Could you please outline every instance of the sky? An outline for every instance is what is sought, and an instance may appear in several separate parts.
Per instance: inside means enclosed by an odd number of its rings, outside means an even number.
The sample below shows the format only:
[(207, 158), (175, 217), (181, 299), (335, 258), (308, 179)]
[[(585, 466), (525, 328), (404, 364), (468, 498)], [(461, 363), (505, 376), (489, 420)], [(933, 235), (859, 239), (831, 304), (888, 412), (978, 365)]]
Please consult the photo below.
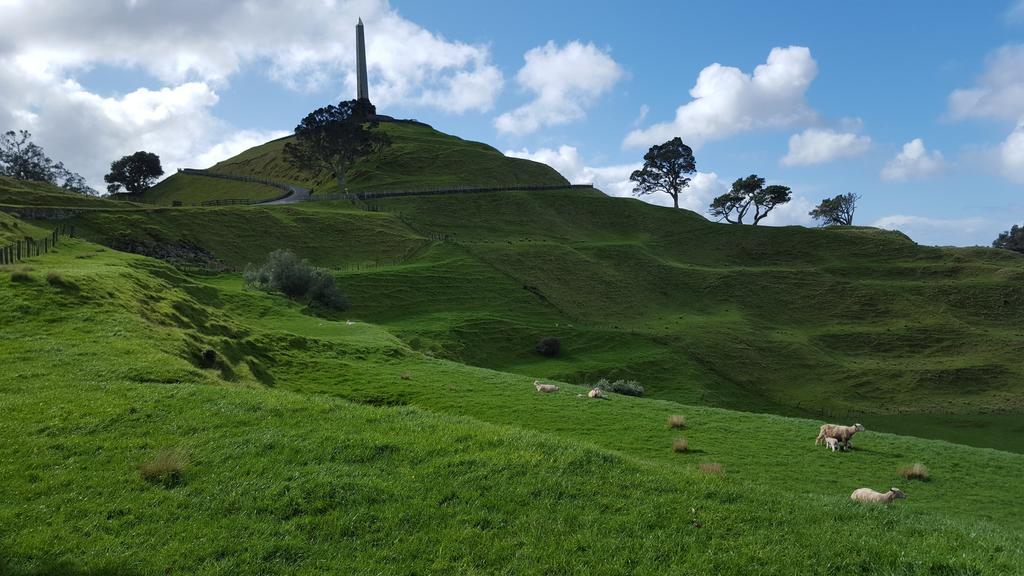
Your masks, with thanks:
[[(753, 173), (793, 189), (793, 201), (775, 210), (762, 225), (814, 225), (807, 212), (822, 199), (850, 191), (861, 196), (854, 223), (901, 230), (923, 245), (988, 245), (1000, 232), (1024, 220), (1024, 0), (811, 2), (531, 0), (492, 2), (461, 0), (0, 0), (0, 130), (27, 129), (45, 150), (101, 190), (111, 161), (140, 149), (158, 153), (168, 174), (180, 167), (205, 167), (291, 130), (313, 108), (355, 97), (354, 25), (360, 16), (366, 25), (370, 96), (380, 113), (427, 122), (441, 131), (490, 144), (507, 154), (547, 162), (575, 183), (593, 183), (610, 195), (630, 196), (629, 174), (640, 166), (647, 148), (678, 136), (694, 149), (698, 170), (680, 205), (706, 215), (708, 203), (737, 179)], [(672, 199), (662, 194), (642, 199), (665, 206)]]

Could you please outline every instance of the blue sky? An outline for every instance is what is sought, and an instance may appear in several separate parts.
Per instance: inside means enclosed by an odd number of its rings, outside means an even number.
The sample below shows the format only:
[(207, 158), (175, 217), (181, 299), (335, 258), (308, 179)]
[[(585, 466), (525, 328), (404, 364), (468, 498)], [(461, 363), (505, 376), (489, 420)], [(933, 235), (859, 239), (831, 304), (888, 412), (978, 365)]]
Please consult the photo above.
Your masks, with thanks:
[(700, 211), (733, 180), (753, 172), (793, 188), (795, 200), (768, 220), (773, 224), (810, 224), (805, 212), (823, 197), (852, 191), (862, 195), (857, 222), (901, 229), (923, 244), (988, 244), (997, 233), (1024, 218), (1024, 2), (652, 2), (523, 2), (259, 0), (244, 2), (113, 0), (35, 2), (0, 0), (0, 128), (28, 128), (50, 153), (97, 184), (112, 159), (142, 148), (159, 153), (168, 168), (205, 165), (287, 131), (310, 109), (354, 95), (353, 27), (357, 16), (366, 21), (372, 98), (383, 113), (423, 120), (443, 131), (491, 144), (508, 153), (547, 161), (574, 181), (593, 181), (609, 194), (629, 195), (628, 173), (638, 165), (647, 146), (678, 134), (695, 148), (699, 172), (683, 205)]

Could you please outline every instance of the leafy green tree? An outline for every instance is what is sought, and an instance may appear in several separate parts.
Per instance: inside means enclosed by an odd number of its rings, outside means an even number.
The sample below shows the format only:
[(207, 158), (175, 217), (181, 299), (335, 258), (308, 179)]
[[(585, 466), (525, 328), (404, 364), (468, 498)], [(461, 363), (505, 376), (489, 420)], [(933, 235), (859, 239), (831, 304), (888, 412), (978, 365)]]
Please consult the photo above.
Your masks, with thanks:
[(993, 241), (992, 246), (997, 248), (1001, 248), (1024, 253), (1024, 228), (1014, 224), (1010, 229), (1011, 230), (1000, 233), (996, 240)]
[(741, 224), (752, 208), (754, 209), (753, 218), (753, 225), (757, 225), (764, 218), (775, 208), (791, 200), (791, 188), (780, 185), (773, 185), (765, 186), (765, 179), (755, 175), (751, 175), (745, 178), (737, 179), (733, 184), (729, 192), (715, 198), (710, 205), (710, 214), (719, 220), (723, 219), (730, 223)]
[(643, 167), (631, 173), (630, 180), (636, 184), (633, 191), (634, 195), (639, 196), (655, 193), (666, 193), (672, 197), (675, 208), (679, 208), (679, 196), (692, 180), (687, 176), (696, 172), (695, 160), (692, 149), (683, 143), (680, 137), (676, 137), (660, 145), (653, 145), (645, 155)]
[(112, 162), (110, 172), (104, 176), (108, 192), (112, 194), (119, 192), (122, 187), (129, 193), (138, 194), (151, 187), (158, 177), (164, 174), (159, 157), (154, 153), (143, 151), (138, 151), (133, 154)]
[(859, 195), (852, 193), (838, 195), (832, 198), (827, 198), (821, 201), (819, 205), (809, 212), (810, 216), (819, 222), (820, 226), (841, 225), (852, 225), (857, 202), (860, 198)]
[(348, 169), (356, 160), (374, 151), (390, 145), (390, 140), (386, 133), (373, 130), (379, 125), (374, 119), (374, 109), (369, 102), (357, 100), (341, 101), (337, 106), (331, 105), (316, 110), (306, 116), (295, 129), (295, 141), (286, 145), (284, 151), (287, 161), (297, 168), (314, 173), (326, 171), (334, 174), (340, 190), (344, 191), (345, 176)]
[(95, 194), (94, 190), (89, 187), (82, 176), (69, 170), (60, 162), (56, 162), (49, 158), (41, 147), (31, 141), (31, 133), (24, 130), (17, 131), (8, 131), (0, 135), (0, 175), (12, 177), (18, 179), (40, 181), (63, 187), (70, 191), (86, 194)]

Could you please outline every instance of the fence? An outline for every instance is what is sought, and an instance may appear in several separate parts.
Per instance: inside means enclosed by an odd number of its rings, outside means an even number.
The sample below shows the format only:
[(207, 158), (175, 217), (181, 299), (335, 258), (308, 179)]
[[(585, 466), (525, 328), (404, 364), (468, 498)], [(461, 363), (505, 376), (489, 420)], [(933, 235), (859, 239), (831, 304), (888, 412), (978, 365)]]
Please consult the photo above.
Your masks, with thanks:
[(594, 184), (570, 184), (566, 185), (514, 185), (494, 187), (468, 187), (425, 189), (418, 190), (340, 193), (321, 194), (309, 197), (304, 201), (320, 201), (351, 200), (355, 199), (362, 200), (381, 198), (440, 195), (471, 193), (486, 193), (516, 191), (532, 191), (592, 188)]
[(237, 181), (258, 183), (280, 189), (285, 193), (273, 199), (260, 202), (256, 202), (246, 199), (237, 199), (213, 200), (199, 203), (200, 206), (243, 204), (256, 204), (266, 202), (270, 202), (282, 199), (293, 193), (293, 188), (289, 185), (264, 178), (242, 175), (220, 173), (202, 169), (180, 168), (177, 172), (192, 175), (203, 176)]
[(26, 258), (43, 255), (58, 244), (60, 237), (65, 236), (74, 237), (74, 226), (59, 225), (48, 236), (38, 239), (26, 236), (23, 240), (18, 240), (9, 245), (0, 247), (0, 265), (9, 265), (21, 262)]

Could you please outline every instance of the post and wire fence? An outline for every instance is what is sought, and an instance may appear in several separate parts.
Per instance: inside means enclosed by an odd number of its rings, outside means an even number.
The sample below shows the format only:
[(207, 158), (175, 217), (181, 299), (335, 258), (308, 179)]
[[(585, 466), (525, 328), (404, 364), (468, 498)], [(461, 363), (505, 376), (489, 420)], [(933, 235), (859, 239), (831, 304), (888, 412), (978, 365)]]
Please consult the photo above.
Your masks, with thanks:
[(0, 247), (0, 265), (13, 265), (24, 261), (25, 259), (45, 254), (57, 246), (62, 237), (74, 237), (74, 226), (61, 224), (52, 230), (50, 234), (41, 238), (35, 238), (31, 236), (26, 236), (11, 243)]

